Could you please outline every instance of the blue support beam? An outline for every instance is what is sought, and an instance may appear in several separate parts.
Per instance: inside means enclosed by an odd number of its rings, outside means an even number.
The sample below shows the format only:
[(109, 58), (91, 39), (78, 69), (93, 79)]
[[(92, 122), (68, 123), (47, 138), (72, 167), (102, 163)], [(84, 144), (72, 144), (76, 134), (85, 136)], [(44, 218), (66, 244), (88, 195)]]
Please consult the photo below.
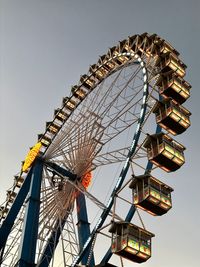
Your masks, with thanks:
[(75, 181), (73, 180), (77, 179), (77, 175), (72, 173), (68, 170), (52, 162), (45, 162), (45, 165), (49, 167), (51, 168), (49, 169), (55, 170), (56, 173), (61, 176), (64, 176), (70, 180)]
[(21, 242), (21, 246), (19, 252), (19, 259), (18, 266), (21, 267), (30, 267), (35, 266), (35, 257), (37, 240), (38, 230), (39, 219), (40, 199), (40, 193), (42, 176), (43, 168), (43, 162), (39, 159), (37, 159), (33, 167), (33, 173), (32, 175), (29, 196), (27, 200), (27, 204), (25, 218), (22, 235)]
[(1, 227), (0, 230), (0, 251), (5, 246), (8, 236), (14, 224), (14, 222), (24, 202), (29, 190), (30, 186), (31, 179), (32, 173), (32, 167), (25, 179), (15, 199), (11, 207), (7, 216), (3, 222)]
[[(87, 213), (86, 202), (85, 197), (83, 193), (79, 193), (76, 199), (77, 207), (77, 212), (78, 224), (77, 222), (78, 229), (78, 233), (80, 250), (82, 250), (85, 243), (89, 237), (90, 235), (90, 225), (88, 221), (88, 217)], [(88, 259), (90, 252), (90, 248), (92, 247), (89, 247), (84, 255), (81, 262), (85, 265), (87, 264)], [(94, 256), (92, 251), (91, 259), (89, 265), (86, 265), (92, 267), (95, 265), (94, 260)]]

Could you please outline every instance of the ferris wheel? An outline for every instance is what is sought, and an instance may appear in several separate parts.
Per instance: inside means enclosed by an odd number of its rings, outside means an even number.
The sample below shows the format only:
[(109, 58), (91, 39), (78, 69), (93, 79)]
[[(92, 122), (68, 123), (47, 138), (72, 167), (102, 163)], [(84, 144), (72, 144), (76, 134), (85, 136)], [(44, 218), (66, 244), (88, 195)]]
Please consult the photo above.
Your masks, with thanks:
[[(0, 265), (4, 267), (25, 266), (45, 267), (50, 266), (62, 267), (71, 266), (116, 266), (108, 262), (116, 256), (117, 266), (123, 266), (124, 259), (130, 261), (129, 266), (147, 261), (151, 256), (151, 240), (155, 235), (145, 228), (139, 212), (140, 209), (154, 216), (163, 215), (172, 208), (171, 192), (174, 190), (155, 176), (157, 168), (169, 173), (178, 169), (185, 163), (184, 153), (185, 147), (173, 138), (182, 133), (190, 126), (190, 113), (182, 104), (189, 98), (191, 86), (184, 80), (186, 65), (181, 61), (178, 51), (167, 42), (155, 34), (151, 35), (145, 33), (129, 37), (110, 49), (105, 55), (101, 56), (96, 64), (90, 66), (88, 73), (81, 76), (78, 84), (72, 87), (70, 96), (63, 99), (61, 108), (55, 110), (53, 120), (46, 123), (45, 133), (38, 135), (38, 142), (30, 150), (22, 165), (20, 172), (15, 176), (13, 185), (7, 192), (7, 198), (0, 208), (1, 225), (0, 230)], [(134, 214), (138, 215), (142, 226), (131, 223)]]

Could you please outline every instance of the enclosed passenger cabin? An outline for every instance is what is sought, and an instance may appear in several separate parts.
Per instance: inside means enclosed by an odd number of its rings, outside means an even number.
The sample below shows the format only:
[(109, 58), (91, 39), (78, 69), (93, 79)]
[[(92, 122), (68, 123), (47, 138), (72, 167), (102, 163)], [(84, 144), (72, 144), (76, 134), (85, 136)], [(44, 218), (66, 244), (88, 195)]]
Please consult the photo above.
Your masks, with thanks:
[(15, 186), (19, 188), (21, 187), (24, 181), (24, 178), (21, 176), (16, 176), (18, 175), (14, 176), (15, 182)]
[(9, 211), (10, 210), (6, 207), (2, 206), (0, 208), (0, 219), (5, 219), (5, 218), (7, 215)]
[(7, 197), (6, 201), (10, 202), (8, 203), (13, 203), (17, 194), (16, 192), (9, 190), (7, 192)]
[(145, 175), (137, 176), (135, 176), (129, 187), (132, 188), (133, 196), (133, 204), (151, 214), (155, 216), (156, 215), (162, 215), (166, 213), (172, 206), (171, 195), (171, 191), (172, 193), (173, 189), (159, 180), (149, 174)]
[(60, 129), (62, 127), (54, 122), (46, 122), (46, 131), (51, 133), (54, 134), (56, 134)]
[(159, 88), (159, 93), (165, 98), (171, 98), (179, 104), (181, 104), (185, 102), (190, 96), (190, 93), (191, 85), (183, 79), (181, 78), (176, 74), (168, 73), (170, 74), (164, 75), (160, 75), (160, 77), (158, 79), (156, 84)]
[(129, 260), (134, 262), (141, 263), (147, 261), (151, 256), (151, 238), (155, 235), (133, 224), (126, 222), (114, 222), (111, 227), (109, 231), (110, 232), (112, 233), (112, 243), (111, 247), (113, 253), (125, 258)]
[(51, 142), (51, 138), (50, 138), (47, 136), (43, 134), (38, 134), (38, 141), (40, 141), (44, 147), (48, 147)]
[(75, 101), (71, 99), (70, 100), (66, 102), (65, 107), (67, 109), (71, 111), (73, 111), (75, 108), (77, 104), (76, 101)]
[(166, 53), (161, 54), (156, 63), (156, 67), (157, 65), (161, 70), (162, 73), (166, 73), (172, 71), (174, 71), (178, 76), (183, 77), (184, 77), (186, 72), (185, 73), (186, 66), (174, 53), (168, 52)]
[[(84, 75), (83, 75), (80, 77), (81, 87), (83, 87), (89, 90), (93, 89), (93, 88), (97, 81), (96, 80), (94, 77), (86, 75), (85, 73)], [(90, 71), (92, 68), (91, 66)]]
[(54, 112), (55, 119), (63, 123), (69, 116), (70, 112), (69, 110), (68, 113), (66, 112), (62, 109), (56, 109)]
[(73, 86), (71, 89), (72, 94), (77, 98), (80, 100), (83, 100), (86, 96), (87, 92), (86, 94), (86, 91), (81, 88), (80, 88), (77, 86)]
[(185, 108), (175, 103), (173, 100), (169, 99), (165, 99), (165, 100), (156, 103), (153, 110), (156, 116), (156, 121), (159, 125), (170, 133), (174, 135), (180, 134), (184, 132), (190, 125), (190, 117), (191, 113)]
[(151, 162), (167, 172), (175, 171), (181, 167), (184, 164), (185, 160), (183, 151), (185, 150), (185, 147), (167, 135), (167, 134), (162, 133), (162, 132), (158, 134), (148, 135), (144, 143), (144, 147), (147, 148), (148, 158)]
[(175, 57), (179, 56), (179, 52), (169, 43), (167, 41), (163, 40), (160, 39), (161, 42), (160, 47), (160, 52), (163, 53), (167, 53), (169, 52), (175, 55)]

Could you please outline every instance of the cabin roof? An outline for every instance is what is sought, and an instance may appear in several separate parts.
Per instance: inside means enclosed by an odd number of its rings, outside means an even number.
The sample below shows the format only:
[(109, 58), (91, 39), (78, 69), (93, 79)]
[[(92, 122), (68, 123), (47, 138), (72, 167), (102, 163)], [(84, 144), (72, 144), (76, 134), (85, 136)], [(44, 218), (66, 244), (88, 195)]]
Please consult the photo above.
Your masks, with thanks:
[(148, 148), (152, 140), (158, 140), (156, 139), (161, 138), (172, 143), (176, 148), (177, 146), (177, 149), (185, 150), (186, 148), (181, 144), (169, 136), (169, 135), (162, 132), (154, 134), (150, 135), (148, 133), (147, 136), (145, 140), (144, 141), (143, 147)]
[(110, 233), (114, 233), (116, 231), (117, 227), (124, 226), (129, 226), (134, 228), (150, 236), (150, 237), (154, 237), (155, 235), (152, 233), (148, 231), (147, 230), (140, 227), (136, 225), (129, 222), (123, 221), (119, 221), (117, 222), (113, 222), (109, 230)]
[(134, 186), (137, 182), (137, 180), (142, 180), (142, 179), (151, 177), (151, 179), (162, 185), (164, 187), (170, 190), (171, 192), (175, 190), (174, 189), (168, 185), (156, 178), (150, 174), (143, 174), (145, 175), (133, 176), (133, 179), (129, 186), (131, 188), (135, 187)]

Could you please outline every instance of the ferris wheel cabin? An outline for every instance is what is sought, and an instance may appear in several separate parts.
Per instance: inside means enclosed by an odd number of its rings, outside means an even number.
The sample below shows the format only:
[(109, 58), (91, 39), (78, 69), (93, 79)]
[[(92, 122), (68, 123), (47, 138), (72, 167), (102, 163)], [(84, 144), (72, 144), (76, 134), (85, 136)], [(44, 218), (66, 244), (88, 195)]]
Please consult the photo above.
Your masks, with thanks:
[(172, 54), (176, 56), (175, 57), (179, 56), (180, 55), (178, 51), (169, 43), (165, 40), (158, 39), (160, 40), (156, 41), (159, 43), (159, 49), (161, 53), (169, 53), (167, 52), (174, 53)]
[(76, 86), (72, 86), (71, 91), (74, 96), (80, 100), (83, 100), (86, 96), (86, 91), (81, 88), (79, 88), (79, 87), (75, 85)]
[(81, 84), (81, 88), (83, 88), (90, 91), (94, 86), (97, 81), (99, 81), (93, 76), (94, 77), (90, 76), (89, 76), (85, 74), (81, 76), (80, 79)]
[(140, 263), (147, 261), (151, 256), (151, 239), (155, 235), (133, 224), (126, 222), (114, 222), (111, 227), (109, 231), (110, 232), (112, 233), (112, 252), (131, 261), (135, 262)]
[(191, 113), (185, 108), (177, 104), (171, 99), (164, 99), (163, 101), (159, 102), (157, 102), (153, 110), (156, 116), (156, 121), (159, 125), (170, 133), (174, 135), (180, 134), (184, 132), (190, 125), (190, 117)]
[(173, 189), (159, 180), (152, 176), (148, 174), (147, 175), (135, 176), (129, 187), (132, 188), (133, 196), (133, 204), (149, 213), (154, 216), (158, 215), (162, 215), (168, 212), (172, 207), (171, 193)]
[(6, 199), (8, 203), (11, 203), (9, 204), (13, 203), (17, 194), (17, 193), (11, 190), (8, 190), (7, 193), (7, 199)]
[(185, 73), (186, 66), (178, 57), (177, 55), (171, 52), (169, 52), (161, 54), (156, 63), (156, 66), (160, 68), (162, 73), (167, 73), (171, 71), (175, 72), (178, 76), (183, 77), (184, 77), (186, 72)]
[(3, 219), (5, 219), (9, 211), (9, 208), (5, 206), (0, 206), (0, 220)]
[(24, 181), (24, 178), (21, 176), (15, 175), (14, 177), (15, 183), (14, 183), (17, 188), (20, 188), (22, 185)]
[(147, 150), (148, 158), (151, 162), (167, 172), (170, 172), (175, 171), (181, 167), (184, 164), (185, 160), (183, 151), (185, 150), (185, 147), (173, 139), (168, 135), (161, 132), (161, 133), (150, 135), (149, 134), (145, 140), (144, 145), (144, 147), (148, 149)]
[(190, 96), (190, 93), (191, 85), (182, 78), (177, 75), (178, 74), (173, 73), (169, 73), (165, 75), (160, 75), (156, 84), (157, 85), (159, 89), (159, 93), (165, 98), (169, 97), (171, 98), (179, 104), (181, 104), (185, 102)]

